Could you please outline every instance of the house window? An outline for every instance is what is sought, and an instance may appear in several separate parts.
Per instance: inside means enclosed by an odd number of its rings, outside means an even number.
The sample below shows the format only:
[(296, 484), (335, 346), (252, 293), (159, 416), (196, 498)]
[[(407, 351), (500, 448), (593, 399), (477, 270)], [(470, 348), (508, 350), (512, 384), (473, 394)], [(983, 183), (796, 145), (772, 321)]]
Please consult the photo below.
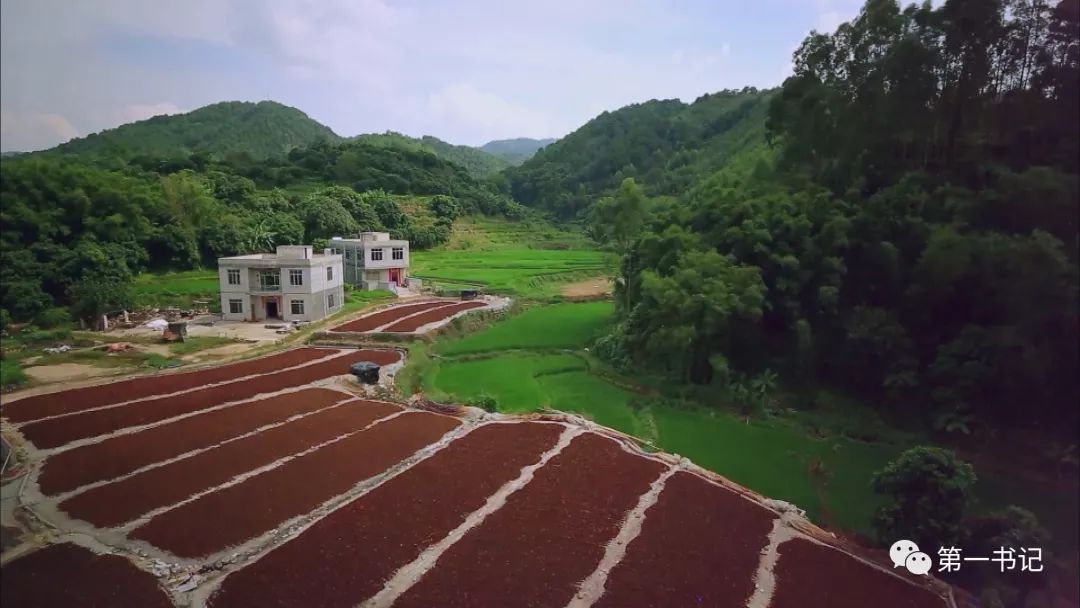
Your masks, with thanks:
[(404, 256), (404, 251), (402, 247), (393, 247), (392, 250), (392, 260), (403, 260)]
[(231, 299), (228, 301), (229, 305), (229, 312), (232, 314), (243, 314), (243, 305), (241, 299)]
[(327, 297), (328, 304), (328, 308), (334, 308), (336, 305), (335, 299), (335, 295), (330, 293)]
[(291, 310), (292, 315), (304, 315), (304, 300), (290, 300)]
[(327, 281), (332, 281), (333, 279), (333, 267), (328, 265), (327, 270)]
[(240, 269), (227, 269), (227, 283), (230, 285), (241, 285), (240, 274)]
[(351, 260), (352, 258), (352, 250), (350, 249), (346, 249), (345, 252), (345, 258)]
[(299, 269), (289, 269), (289, 274), (290, 286), (299, 286), (303, 285), (303, 271)]
[(370, 251), (370, 259), (373, 261), (379, 261), (383, 260), (383, 248), (375, 248)]
[(280, 286), (280, 275), (276, 272), (271, 272), (269, 273), (264, 273), (260, 274), (260, 284), (263, 290), (278, 290)]

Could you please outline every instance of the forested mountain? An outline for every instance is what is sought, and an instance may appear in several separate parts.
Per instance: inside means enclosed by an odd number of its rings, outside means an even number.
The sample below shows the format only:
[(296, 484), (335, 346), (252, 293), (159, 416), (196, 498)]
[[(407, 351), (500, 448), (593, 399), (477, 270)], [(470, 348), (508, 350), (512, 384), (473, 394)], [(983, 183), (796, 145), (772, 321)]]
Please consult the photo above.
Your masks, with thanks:
[[(869, 0), (856, 19), (830, 34), (811, 33), (794, 56), (795, 74), (774, 94), (727, 95), (723, 101), (746, 112), (719, 133), (744, 132), (727, 146), (675, 133), (701, 133), (685, 120), (691, 109), (676, 102), (652, 102), (603, 116), (537, 155), (513, 174), (514, 192), (522, 200), (572, 214), (623, 178), (619, 191), (592, 208), (593, 234), (624, 255), (616, 295), (619, 323), (595, 350), (618, 365), (652, 368), (687, 383), (739, 388), (745, 378), (771, 369), (795, 386), (837, 385), (897, 416), (932, 425), (941, 432), (1008, 426), (1069, 434), (1080, 417), (1077, 300), (1080, 283), (1077, 224), (1080, 196), (1077, 162), (1080, 67), (1080, 3), (957, 1), (900, 8), (893, 0)], [(689, 140), (741, 152), (719, 172), (706, 175), (715, 162)], [(768, 106), (768, 148), (745, 148), (761, 135), (761, 113)], [(678, 201), (648, 199), (655, 194), (681, 194)], [(690, 149), (690, 163), (676, 162)]]
[[(163, 158), (141, 155), (129, 158), (102, 153), (77, 155), (35, 154), (0, 160), (0, 296), (2, 320), (34, 321), (45, 324), (70, 313), (82, 319), (131, 305), (130, 283), (134, 274), (147, 270), (177, 270), (214, 266), (219, 256), (270, 250), (278, 244), (319, 243), (330, 236), (385, 229), (422, 249), (448, 240), (453, 220), (461, 213), (499, 214), (518, 218), (523, 208), (458, 166), (423, 150), (351, 142), (331, 144), (321, 140), (310, 146), (294, 148), (284, 157), (258, 161), (247, 155), (228, 155), (220, 159), (201, 153)], [(403, 204), (428, 206), (423, 221), (413, 221)]]
[(526, 161), (542, 148), (554, 142), (555, 138), (536, 139), (528, 138), (514, 138), (502, 140), (493, 140), (479, 147), (479, 149), (503, 159), (512, 165), (519, 165)]
[(418, 139), (391, 131), (379, 134), (362, 134), (349, 139), (373, 145), (428, 151), (443, 159), (462, 166), (475, 178), (485, 178), (507, 167), (509, 163), (498, 157), (476, 148), (448, 143), (432, 136), (424, 136)]
[(206, 106), (184, 114), (158, 116), (72, 140), (49, 151), (55, 153), (91, 155), (101, 154), (130, 157), (140, 155), (162, 158), (184, 157), (193, 152), (202, 152), (218, 157), (230, 154), (248, 155), (256, 159), (283, 155), (294, 147), (308, 145), (320, 140), (333, 142), (341, 139), (331, 129), (310, 118), (300, 110), (271, 101), (255, 102), (222, 102)]
[(573, 217), (586, 211), (597, 198), (613, 191), (626, 178), (633, 178), (651, 195), (680, 195), (720, 168), (739, 152), (763, 143), (769, 92), (747, 88), (740, 91), (725, 91), (701, 97), (688, 105), (678, 100), (650, 101), (603, 113), (572, 133), (544, 148), (521, 166), (508, 171), (513, 196), (520, 202), (552, 211), (563, 217)]

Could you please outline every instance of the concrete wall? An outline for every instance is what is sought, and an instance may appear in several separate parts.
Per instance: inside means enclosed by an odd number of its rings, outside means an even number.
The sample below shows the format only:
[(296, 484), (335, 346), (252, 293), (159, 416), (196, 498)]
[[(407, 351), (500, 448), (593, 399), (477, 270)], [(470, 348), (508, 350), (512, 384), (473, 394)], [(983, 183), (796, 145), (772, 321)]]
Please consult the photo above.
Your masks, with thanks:
[[(267, 267), (265, 262), (256, 261), (245, 264), (245, 260), (222, 261), (218, 271), (223, 319), (233, 321), (266, 319), (265, 301), (266, 297), (278, 297), (278, 313), (281, 320), (315, 321), (341, 309), (344, 299), (344, 273), (340, 257), (316, 258), (310, 259), (280, 259), (275, 261), (275, 267)], [(278, 273), (280, 286), (276, 289), (262, 289), (258, 278), (261, 273)], [(239, 270), (240, 285), (229, 285), (228, 280), (228, 269)], [(292, 300), (303, 301), (303, 314), (292, 314)], [(240, 300), (242, 309), (241, 313), (230, 313), (230, 300)], [(292, 270), (300, 271), (300, 284), (295, 286), (291, 283)], [(334, 307), (328, 307), (328, 297), (331, 293), (334, 297)], [(330, 279), (327, 275), (328, 267), (332, 269)]]

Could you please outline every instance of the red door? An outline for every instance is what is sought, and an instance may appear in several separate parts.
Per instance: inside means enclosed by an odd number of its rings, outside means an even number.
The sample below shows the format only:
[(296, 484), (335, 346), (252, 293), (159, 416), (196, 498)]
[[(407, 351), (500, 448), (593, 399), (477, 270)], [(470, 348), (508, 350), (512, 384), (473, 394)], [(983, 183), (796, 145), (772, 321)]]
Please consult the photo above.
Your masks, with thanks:
[(400, 286), (400, 269), (389, 269), (389, 280), (395, 284)]

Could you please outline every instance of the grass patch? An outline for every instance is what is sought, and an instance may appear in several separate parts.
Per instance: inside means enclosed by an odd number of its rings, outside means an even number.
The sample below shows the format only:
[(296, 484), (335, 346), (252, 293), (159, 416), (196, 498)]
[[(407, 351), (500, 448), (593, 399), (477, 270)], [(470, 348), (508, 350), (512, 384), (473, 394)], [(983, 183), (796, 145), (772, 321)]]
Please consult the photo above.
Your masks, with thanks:
[(160, 368), (165, 367), (173, 367), (183, 363), (154, 353), (147, 353), (135, 351), (127, 351), (115, 353), (111, 353), (98, 349), (81, 349), (61, 353), (44, 355), (32, 366), (43, 366), (63, 364), (76, 364), (89, 365), (102, 368), (118, 368), (148, 366)]
[(194, 270), (190, 271), (165, 273), (146, 273), (136, 276), (132, 285), (136, 306), (192, 308), (195, 300), (207, 300), (212, 311), (218, 311), (220, 307), (219, 278), (217, 270)]
[(566, 303), (532, 308), (495, 325), (484, 331), (456, 340), (440, 343), (436, 350), (442, 355), (455, 355), (515, 349), (580, 348), (588, 343), (609, 323), (614, 308), (610, 302)]
[(433, 377), (433, 386), (438, 394), (452, 396), (461, 401), (466, 401), (483, 396), (492, 396), (498, 401), (500, 411), (513, 412), (528, 412), (544, 407), (549, 403), (536, 376), (538, 373), (577, 368), (584, 370), (584, 364), (579, 358), (569, 355), (510, 354), (498, 357), (455, 361), (440, 363)]
[(365, 290), (351, 289), (346, 292), (345, 297), (345, 301), (340, 312), (335, 314), (341, 314), (355, 312), (367, 307), (373, 303), (385, 300), (393, 299), (397, 296), (390, 291), (382, 290)]
[(28, 382), (29, 378), (25, 373), (18, 361), (6, 359), (0, 359), (0, 388), (5, 389), (16, 387)]
[(203, 337), (199, 337), (188, 337), (184, 342), (174, 342), (169, 345), (169, 350), (171, 354), (179, 356), (186, 355), (216, 347), (239, 342), (232, 338), (225, 337), (209, 336)]
[(413, 252), (411, 274), (438, 290), (453, 292), (465, 288), (480, 288), (488, 292), (536, 298), (550, 298), (558, 295), (558, 284), (606, 273), (614, 262), (609, 255), (596, 250), (580, 231), (563, 229), (535, 220), (516, 222), (487, 218), (461, 218), (455, 223), (451, 239), (447, 245), (429, 250)]

